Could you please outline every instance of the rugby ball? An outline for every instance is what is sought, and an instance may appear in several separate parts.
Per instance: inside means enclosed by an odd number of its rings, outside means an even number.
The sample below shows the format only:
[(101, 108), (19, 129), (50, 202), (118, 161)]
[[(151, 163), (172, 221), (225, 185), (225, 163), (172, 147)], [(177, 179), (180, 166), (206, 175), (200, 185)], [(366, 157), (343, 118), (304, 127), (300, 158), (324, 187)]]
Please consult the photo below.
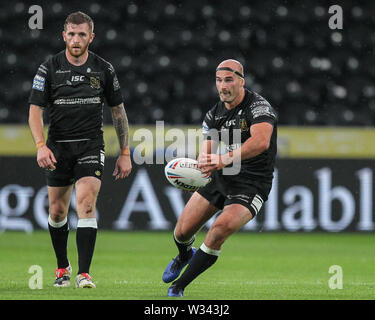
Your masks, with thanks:
[(168, 181), (174, 186), (179, 189), (192, 192), (195, 191), (209, 183), (211, 180), (210, 174), (203, 174), (198, 168), (198, 161), (193, 159), (187, 158), (178, 158), (170, 161), (165, 167), (165, 175)]

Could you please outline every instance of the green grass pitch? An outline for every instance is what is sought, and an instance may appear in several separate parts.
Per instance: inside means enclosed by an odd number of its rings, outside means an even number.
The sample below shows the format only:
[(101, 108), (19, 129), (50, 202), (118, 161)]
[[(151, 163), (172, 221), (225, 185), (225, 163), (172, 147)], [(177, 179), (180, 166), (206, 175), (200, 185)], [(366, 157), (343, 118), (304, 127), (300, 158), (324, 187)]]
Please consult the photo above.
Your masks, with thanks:
[[(234, 235), (224, 244), (220, 257), (214, 266), (201, 275), (185, 289), (185, 300), (269, 300), (366, 299), (371, 300), (375, 298), (375, 234), (283, 233), (240, 233)], [(0, 300), (40, 300), (90, 299), (105, 300), (152, 300), (177, 299), (165, 297), (169, 285), (162, 282), (161, 277), (165, 267), (177, 252), (172, 239), (172, 232), (112, 232), (99, 230), (96, 244), (96, 248), (90, 272), (97, 287), (96, 289), (75, 289), (74, 285), (68, 288), (53, 288), (56, 263), (48, 232), (40, 231), (29, 234), (18, 232), (4, 232), (0, 234)], [(32, 265), (41, 266), (43, 273), (43, 289), (29, 289), (29, 279), (34, 275), (28, 271)], [(342, 270), (342, 289), (330, 289), (329, 284), (330, 278), (339, 274), (328, 272), (332, 265), (340, 266)], [(69, 240), (69, 257), (75, 274), (77, 270), (77, 254), (75, 240), (75, 233), (71, 230)], [(197, 235), (195, 246), (199, 247), (205, 237), (203, 232)], [(330, 281), (339, 284), (335, 278)]]

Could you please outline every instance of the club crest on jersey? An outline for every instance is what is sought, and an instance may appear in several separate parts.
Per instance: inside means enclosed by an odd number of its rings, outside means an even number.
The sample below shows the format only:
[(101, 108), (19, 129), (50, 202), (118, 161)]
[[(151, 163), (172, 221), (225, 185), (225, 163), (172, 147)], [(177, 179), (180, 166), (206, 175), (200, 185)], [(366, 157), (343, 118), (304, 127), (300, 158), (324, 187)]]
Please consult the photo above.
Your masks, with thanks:
[(94, 89), (100, 89), (100, 78), (98, 77), (90, 77), (90, 86)]
[(249, 129), (247, 125), (247, 123), (245, 119), (240, 119), (239, 124), (241, 131), (248, 131)]

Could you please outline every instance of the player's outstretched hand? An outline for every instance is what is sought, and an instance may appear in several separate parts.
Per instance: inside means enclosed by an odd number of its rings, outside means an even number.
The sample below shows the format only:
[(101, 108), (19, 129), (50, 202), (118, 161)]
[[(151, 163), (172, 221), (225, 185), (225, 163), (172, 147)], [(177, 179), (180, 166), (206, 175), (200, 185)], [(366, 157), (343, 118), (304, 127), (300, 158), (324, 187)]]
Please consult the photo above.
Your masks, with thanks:
[(130, 173), (132, 169), (131, 159), (129, 155), (120, 155), (117, 160), (113, 174), (114, 177), (115, 175), (115, 180), (122, 179), (128, 176)]
[(37, 158), (37, 162), (40, 167), (46, 169), (51, 170), (55, 170), (56, 168), (55, 164), (57, 163), (57, 162), (52, 151), (45, 145), (39, 148), (38, 147)]
[(217, 154), (211, 154), (201, 153), (198, 159), (198, 167), (202, 172), (203, 173), (207, 173), (211, 172), (215, 170), (220, 170), (224, 168), (228, 163), (224, 162), (223, 160), (224, 160), (222, 156)]

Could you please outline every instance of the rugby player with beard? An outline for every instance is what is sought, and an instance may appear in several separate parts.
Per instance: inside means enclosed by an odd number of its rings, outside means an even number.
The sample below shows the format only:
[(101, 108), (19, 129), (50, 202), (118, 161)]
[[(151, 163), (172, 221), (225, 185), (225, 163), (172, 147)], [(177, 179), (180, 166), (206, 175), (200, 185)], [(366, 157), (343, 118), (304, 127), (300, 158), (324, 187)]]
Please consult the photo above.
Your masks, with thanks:
[[(114, 69), (111, 64), (87, 49), (94, 39), (94, 23), (89, 16), (81, 12), (74, 12), (67, 17), (62, 34), (66, 48), (40, 65), (34, 78), (29, 100), (29, 125), (37, 150), (37, 163), (44, 170), (48, 189), (49, 209), (48, 226), (57, 261), (55, 287), (69, 287), (72, 269), (67, 256), (67, 244), (69, 229), (67, 217), (73, 187), (75, 188), (76, 204), (78, 219), (76, 238), (78, 257), (78, 268), (75, 283), (77, 288), (94, 288), (96, 284), (92, 281), (89, 271), (94, 251), (97, 232), (97, 221), (95, 216), (97, 196), (100, 190), (105, 158), (102, 126), (103, 122), (103, 108), (105, 100), (111, 110), (114, 126), (118, 136), (120, 150), (113, 174), (116, 180), (125, 178), (130, 174), (132, 167), (129, 146), (129, 127), (119, 83)], [(43, 129), (44, 125), (43, 118), (45, 112), (49, 118), (48, 140), (44, 138)]]

